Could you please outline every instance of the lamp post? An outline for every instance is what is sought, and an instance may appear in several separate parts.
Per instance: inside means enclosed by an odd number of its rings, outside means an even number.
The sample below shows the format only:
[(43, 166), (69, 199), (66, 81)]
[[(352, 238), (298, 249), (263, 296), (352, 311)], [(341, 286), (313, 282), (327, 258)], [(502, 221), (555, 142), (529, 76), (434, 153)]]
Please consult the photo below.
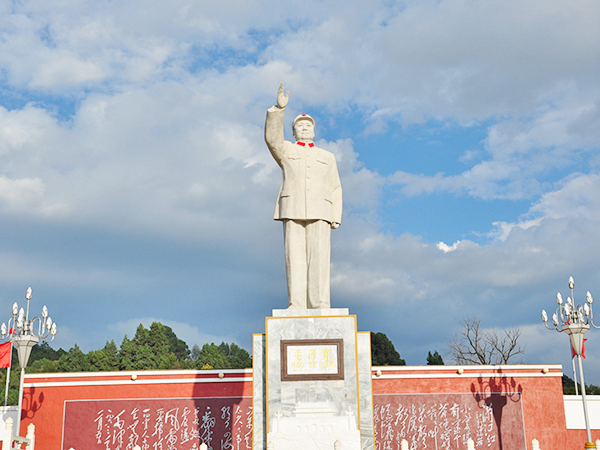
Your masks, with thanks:
[[(20, 432), (21, 415), (23, 394), (23, 387), (25, 370), (33, 347), (41, 341), (50, 342), (55, 338), (57, 330), (56, 325), (49, 316), (45, 305), (42, 309), (42, 318), (36, 317), (29, 319), (29, 305), (32, 295), (32, 291), (29, 287), (26, 293), (27, 304), (26, 311), (22, 308), (19, 309), (18, 305), (15, 301), (12, 308), (12, 316), (8, 322), (8, 328), (4, 322), (0, 328), (0, 339), (6, 341), (10, 340), (17, 349), (19, 362), (21, 369), (18, 408), (19, 419), (17, 425), (17, 436)], [(36, 330), (36, 321), (37, 323), (37, 333)]]
[(548, 329), (564, 332), (569, 336), (572, 348), (577, 357), (578, 361), (580, 380), (585, 422), (587, 434), (587, 440), (585, 448), (595, 448), (594, 444), (591, 440), (587, 403), (582, 360), (582, 356), (584, 344), (584, 334), (590, 330), (590, 325), (596, 328), (600, 328), (593, 323), (593, 315), (592, 308), (593, 298), (589, 291), (586, 293), (586, 303), (575, 305), (573, 293), (574, 285), (573, 277), (569, 277), (569, 286), (571, 294), (565, 303), (559, 291), (556, 298), (558, 306), (552, 317), (553, 327), (548, 326), (548, 317), (545, 310), (542, 311), (542, 319)]

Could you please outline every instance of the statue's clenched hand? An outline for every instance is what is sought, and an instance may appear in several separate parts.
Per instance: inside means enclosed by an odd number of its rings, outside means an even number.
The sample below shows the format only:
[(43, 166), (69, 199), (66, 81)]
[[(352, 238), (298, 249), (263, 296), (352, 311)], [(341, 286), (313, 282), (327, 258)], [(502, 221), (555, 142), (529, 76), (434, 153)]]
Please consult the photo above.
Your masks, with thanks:
[(289, 96), (289, 91), (284, 95), (283, 87), (283, 83), (281, 83), (279, 89), (278, 88), (277, 100), (277, 104), (278, 108), (282, 109), (285, 108), (288, 102)]

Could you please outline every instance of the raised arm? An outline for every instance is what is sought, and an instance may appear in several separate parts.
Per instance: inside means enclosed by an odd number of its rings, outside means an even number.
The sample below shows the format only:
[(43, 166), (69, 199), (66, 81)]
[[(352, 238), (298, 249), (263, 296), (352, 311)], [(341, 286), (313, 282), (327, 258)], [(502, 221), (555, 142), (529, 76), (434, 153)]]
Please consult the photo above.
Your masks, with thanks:
[(265, 125), (265, 141), (274, 158), (280, 166), (281, 164), (281, 160), (283, 156), (284, 134), (283, 129), (284, 111), (289, 99), (289, 91), (284, 96), (283, 89), (283, 83), (281, 83), (278, 91), (277, 100), (277, 104), (268, 109)]
[(278, 108), (283, 109), (285, 108), (288, 102), (289, 98), (289, 92), (288, 90), (284, 96), (283, 89), (283, 83), (281, 83), (279, 88), (278, 91), (277, 99), (278, 105), (277, 103)]

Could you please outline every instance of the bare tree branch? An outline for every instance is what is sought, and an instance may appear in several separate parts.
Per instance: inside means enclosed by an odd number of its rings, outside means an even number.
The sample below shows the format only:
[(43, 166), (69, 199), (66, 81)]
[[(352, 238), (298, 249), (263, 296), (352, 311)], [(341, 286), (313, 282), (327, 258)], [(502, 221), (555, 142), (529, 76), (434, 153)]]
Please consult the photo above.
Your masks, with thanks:
[(451, 337), (448, 343), (449, 352), (455, 363), (466, 365), (476, 365), (480, 364), (485, 365), (509, 364), (512, 358), (520, 354), (524, 354), (524, 348), (518, 342), (521, 335), (520, 329), (516, 328), (501, 330), (497, 330), (493, 328), (490, 330), (480, 330), (480, 319), (475, 317), (465, 319), (462, 323), (462, 330)]
[(494, 364), (508, 364), (511, 359), (517, 355), (524, 354), (524, 348), (517, 343), (521, 335), (520, 329), (516, 328), (502, 330), (499, 332), (493, 328), (489, 334), (490, 344), (493, 350), (494, 356)]

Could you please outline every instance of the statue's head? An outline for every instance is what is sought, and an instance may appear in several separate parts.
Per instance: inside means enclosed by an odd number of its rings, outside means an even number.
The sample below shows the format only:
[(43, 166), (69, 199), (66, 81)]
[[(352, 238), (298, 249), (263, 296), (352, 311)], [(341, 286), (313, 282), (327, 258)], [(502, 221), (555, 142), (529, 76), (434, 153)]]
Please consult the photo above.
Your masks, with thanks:
[(315, 124), (314, 119), (310, 116), (306, 114), (302, 114), (295, 118), (292, 125), (294, 138), (298, 141), (312, 141), (315, 136)]

